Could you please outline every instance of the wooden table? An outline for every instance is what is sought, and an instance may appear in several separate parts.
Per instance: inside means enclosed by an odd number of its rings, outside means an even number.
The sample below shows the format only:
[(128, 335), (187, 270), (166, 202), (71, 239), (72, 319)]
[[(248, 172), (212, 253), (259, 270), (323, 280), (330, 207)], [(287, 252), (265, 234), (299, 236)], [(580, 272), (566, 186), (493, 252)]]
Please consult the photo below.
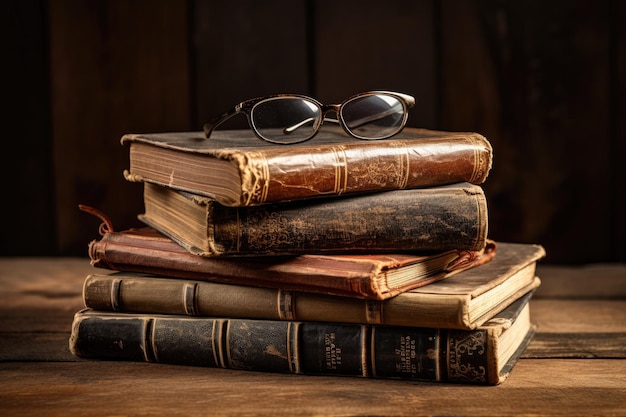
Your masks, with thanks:
[(538, 271), (543, 283), (531, 303), (531, 313), (539, 331), (503, 385), (491, 387), (352, 378), (273, 374), (145, 363), (127, 363), (83, 360), (72, 356), (67, 346), (73, 314), (83, 307), (81, 298), (82, 282), (87, 274), (94, 271), (86, 258), (0, 258), (0, 416), (111, 416), (156, 415), (179, 416), (214, 415), (270, 415), (274, 416), (367, 415), (465, 415), (497, 416), (508, 415), (626, 415), (626, 265), (597, 265), (577, 268), (540, 265)]

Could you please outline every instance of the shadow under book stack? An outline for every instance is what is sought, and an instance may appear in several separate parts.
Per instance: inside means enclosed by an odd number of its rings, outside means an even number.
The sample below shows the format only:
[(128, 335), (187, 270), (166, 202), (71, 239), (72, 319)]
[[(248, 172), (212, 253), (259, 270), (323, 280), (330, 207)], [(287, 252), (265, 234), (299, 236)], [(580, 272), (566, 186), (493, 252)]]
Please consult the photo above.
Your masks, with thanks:
[(143, 183), (145, 211), (138, 216), (145, 226), (117, 232), (103, 214), (102, 238), (89, 243), (89, 256), (97, 271), (85, 278), (83, 293), (86, 308), (76, 313), (69, 342), (72, 353), (83, 358), (140, 361), (310, 375), (334, 375), (495, 385), (504, 381), (531, 338), (535, 328), (530, 319), (529, 300), (541, 281), (535, 274), (536, 262), (546, 255), (541, 245), (489, 241), (487, 203), (481, 184), (486, 180), (492, 164), (492, 145), (480, 134), (407, 128), (389, 140), (361, 141), (324, 128), (312, 141), (288, 146), (262, 142), (246, 130), (218, 131), (207, 141), (201, 132), (124, 135), (121, 143), (128, 148), (130, 165), (125, 175), (128, 180)]

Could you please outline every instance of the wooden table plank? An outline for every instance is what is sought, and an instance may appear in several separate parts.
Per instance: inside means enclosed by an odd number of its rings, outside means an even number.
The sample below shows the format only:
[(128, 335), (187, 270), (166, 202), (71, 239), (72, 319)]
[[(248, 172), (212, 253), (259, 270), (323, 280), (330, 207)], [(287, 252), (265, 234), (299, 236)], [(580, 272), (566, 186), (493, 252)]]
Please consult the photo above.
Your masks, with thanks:
[(537, 274), (542, 280), (542, 284), (535, 294), (534, 298), (567, 299), (626, 299), (626, 264), (618, 263), (584, 265), (578, 266), (562, 266), (546, 264), (539, 262), (537, 266)]
[(626, 415), (626, 298), (622, 289), (626, 279), (622, 265), (583, 268), (559, 267), (542, 269), (540, 295), (531, 301), (531, 317), (538, 327), (537, 334), (507, 380), (501, 386), (493, 387), (338, 377), (302, 376), (155, 364), (93, 361), (76, 358), (69, 351), (68, 342), (73, 314), (83, 306), (81, 295), (83, 279), (94, 270), (84, 258), (0, 258), (0, 416), (47, 416), (150, 415), (191, 416), (211, 414), (240, 415), (450, 415)]
[(626, 358), (626, 300), (550, 299), (531, 299), (531, 319), (538, 327), (537, 332), (530, 345), (523, 354), (525, 358)]
[(94, 361), (75, 363), (0, 363), (0, 380), (5, 381), (0, 392), (0, 415), (7, 416), (43, 415), (48, 416), (141, 415), (196, 416), (208, 414), (294, 416), (333, 415), (466, 415), (498, 416), (515, 414), (538, 415), (574, 415), (626, 415), (626, 361), (594, 360), (543, 360), (523, 359), (511, 374), (512, 382), (490, 387), (337, 377), (315, 377), (187, 367), (157, 364), (105, 362)]

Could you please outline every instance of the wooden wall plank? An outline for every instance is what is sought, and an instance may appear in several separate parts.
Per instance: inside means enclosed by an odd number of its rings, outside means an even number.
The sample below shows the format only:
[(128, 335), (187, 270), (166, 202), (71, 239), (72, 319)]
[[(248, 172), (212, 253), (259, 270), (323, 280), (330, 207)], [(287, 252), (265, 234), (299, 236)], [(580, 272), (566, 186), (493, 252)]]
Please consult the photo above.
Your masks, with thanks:
[[(207, 119), (223, 112), (246, 99), (278, 93), (294, 93), (307, 94), (309, 85), (308, 26), (305, 0), (273, 0), (260, 2), (252, 0), (243, 0), (235, 2), (220, 1), (194, 2), (192, 47), (194, 58), (194, 91), (196, 104), (194, 129), (199, 130)], [(245, 117), (239, 116), (224, 124), (221, 128), (248, 127)]]
[(50, 35), (50, 70), (52, 90), (53, 150), (56, 189), (57, 237), (60, 254), (85, 254), (89, 237), (96, 238), (99, 220), (78, 211), (77, 204), (88, 204), (108, 213), (118, 228), (139, 224), (135, 217), (142, 209), (142, 187), (123, 180), (122, 171), (128, 166), (126, 149), (121, 146), (119, 140), (124, 133), (157, 131), (190, 130), (190, 95), (188, 43), (187, 3), (172, 0), (108, 1), (55, 0), (48, 2)]
[(205, 119), (249, 97), (287, 91), (313, 95), (325, 102), (336, 102), (355, 92), (376, 88), (396, 89), (416, 95), (418, 105), (411, 113), (408, 125), (452, 130), (474, 130), (485, 134), (494, 144), (494, 168), (485, 186), (490, 206), (490, 231), (493, 239), (542, 243), (549, 253), (544, 263), (578, 263), (626, 260), (626, 142), (624, 124), (624, 75), (626, 43), (619, 25), (626, 15), (624, 4), (607, 0), (502, 2), (492, 0), (346, 1), (274, 0), (262, 3), (248, 0), (239, 3), (165, 0), (151, 1), (12, 1), (4, 31), (8, 30), (11, 82), (8, 86), (10, 100), (9, 127), (17, 153), (1, 167), (6, 189), (16, 203), (2, 206), (2, 217), (9, 219), (0, 238), (0, 254), (85, 254), (87, 242), (97, 236), (98, 220), (77, 210), (79, 202), (107, 211), (117, 228), (137, 225), (136, 214), (142, 209), (140, 185), (125, 182), (121, 172), (127, 165), (127, 151), (119, 145), (119, 137), (127, 132), (199, 129)]
[(516, 365), (507, 381), (495, 387), (393, 380), (380, 380), (350, 377), (310, 376), (176, 366), (146, 363), (78, 360), (74, 363), (42, 362), (16, 362), (3, 364), (0, 368), (0, 378), (7, 382), (0, 393), (0, 413), (4, 416), (53, 416), (136, 415), (199, 416), (210, 414), (225, 416), (268, 416), (425, 415), (458, 416), (548, 415), (623, 416), (626, 412), (624, 375), (626, 371), (626, 361), (591, 359), (522, 359)]
[(437, 93), (435, 13), (432, 0), (411, 1), (407, 0), (393, 0), (382, 2), (371, 0), (348, 0), (339, 2), (323, 0), (314, 2), (315, 40), (315, 76), (316, 94), (320, 100), (330, 103), (337, 103), (354, 94), (367, 90), (385, 89), (408, 93), (416, 97), (416, 106), (410, 113), (408, 125), (419, 127), (434, 128), (437, 121)]
[(442, 128), (453, 130), (477, 130), (489, 137), (494, 147), (494, 167), (485, 187), (490, 206), (491, 235), (494, 239), (541, 243), (547, 248), (546, 263), (580, 263), (612, 259), (610, 242), (616, 227), (612, 215), (610, 109), (609, 47), (610, 41), (608, 2), (587, 1), (517, 2), (445, 0), (442, 4), (442, 69), (444, 78)]
[(43, 2), (28, 0), (11, 0), (5, 2), (2, 15), (3, 63), (3, 159), (0, 165), (0, 174), (4, 196), (0, 205), (0, 215), (3, 220), (0, 236), (0, 256), (27, 254), (40, 255), (54, 253), (56, 249), (55, 234), (55, 213), (53, 209), (54, 180), (52, 175), (52, 162), (49, 157), (51, 146), (48, 72), (46, 52), (46, 8)]
[(612, 150), (612, 160), (611, 165), (613, 169), (611, 185), (613, 199), (611, 203), (612, 211), (612, 217), (615, 223), (612, 241), (612, 258), (617, 261), (626, 262), (626, 30), (624, 30), (624, 22), (626, 22), (626, 2), (614, 0), (611, 4), (611, 45), (612, 49), (611, 66), (612, 87), (610, 100), (611, 104)]

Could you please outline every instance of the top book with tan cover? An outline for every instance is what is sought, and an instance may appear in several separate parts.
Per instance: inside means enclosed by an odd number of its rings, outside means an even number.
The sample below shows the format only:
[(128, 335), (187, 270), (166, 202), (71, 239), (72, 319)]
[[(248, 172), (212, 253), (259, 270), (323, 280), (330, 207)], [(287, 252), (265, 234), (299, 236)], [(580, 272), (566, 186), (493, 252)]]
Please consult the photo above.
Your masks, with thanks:
[(319, 197), (328, 197), (354, 193), (416, 188), (462, 182), (481, 184), (486, 180), (492, 165), (492, 146), (484, 136), (470, 132), (450, 132), (411, 128), (407, 128), (390, 139), (371, 141), (354, 139), (329, 126), (309, 141), (290, 145), (275, 145), (256, 138), (250, 130), (219, 130), (207, 140), (202, 132), (181, 132), (142, 134), (125, 134), (120, 143), (129, 147), (129, 167), (124, 171), (125, 179), (134, 182), (149, 182), (209, 197), (226, 206), (250, 206)]

